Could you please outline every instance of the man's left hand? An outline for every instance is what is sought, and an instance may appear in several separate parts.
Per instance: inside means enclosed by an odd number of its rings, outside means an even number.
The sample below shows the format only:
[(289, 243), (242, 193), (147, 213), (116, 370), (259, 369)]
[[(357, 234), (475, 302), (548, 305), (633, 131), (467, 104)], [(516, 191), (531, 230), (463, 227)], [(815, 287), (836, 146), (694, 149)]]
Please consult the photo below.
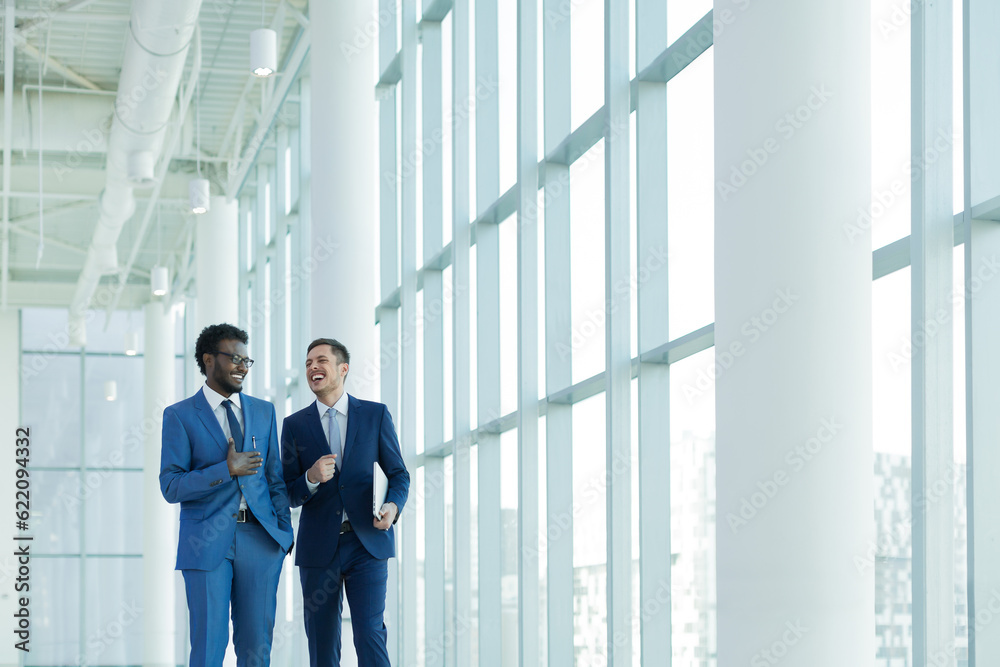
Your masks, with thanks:
[(389, 502), (382, 505), (380, 509), (381, 519), (373, 519), (373, 523), (374, 527), (380, 530), (388, 530), (392, 525), (398, 512), (397, 506), (393, 502)]

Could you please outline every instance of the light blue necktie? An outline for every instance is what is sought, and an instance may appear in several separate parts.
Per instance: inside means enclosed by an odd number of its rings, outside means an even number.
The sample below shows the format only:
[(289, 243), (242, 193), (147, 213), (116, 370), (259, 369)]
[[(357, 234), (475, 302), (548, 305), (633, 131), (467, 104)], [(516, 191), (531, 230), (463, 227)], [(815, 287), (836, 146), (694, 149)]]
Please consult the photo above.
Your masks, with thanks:
[(336, 463), (338, 470), (342, 469), (342, 462), (343, 454), (339, 429), (335, 416), (336, 411), (330, 407), (327, 412), (328, 420), (329, 424), (328, 429), (328, 443), (330, 448), (330, 452), (337, 455)]

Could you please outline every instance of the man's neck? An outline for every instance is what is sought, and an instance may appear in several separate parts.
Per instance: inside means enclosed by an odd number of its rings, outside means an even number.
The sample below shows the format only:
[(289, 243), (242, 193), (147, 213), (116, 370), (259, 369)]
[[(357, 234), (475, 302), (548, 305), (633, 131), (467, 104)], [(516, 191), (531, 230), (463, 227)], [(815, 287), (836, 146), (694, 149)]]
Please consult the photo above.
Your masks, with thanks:
[(344, 393), (344, 389), (342, 388), (338, 391), (331, 391), (322, 395), (317, 395), (318, 400), (329, 408), (332, 408), (340, 399)]
[(231, 392), (229, 392), (220, 386), (211, 379), (207, 379), (206, 383), (212, 390), (226, 398), (228, 398), (231, 396)]

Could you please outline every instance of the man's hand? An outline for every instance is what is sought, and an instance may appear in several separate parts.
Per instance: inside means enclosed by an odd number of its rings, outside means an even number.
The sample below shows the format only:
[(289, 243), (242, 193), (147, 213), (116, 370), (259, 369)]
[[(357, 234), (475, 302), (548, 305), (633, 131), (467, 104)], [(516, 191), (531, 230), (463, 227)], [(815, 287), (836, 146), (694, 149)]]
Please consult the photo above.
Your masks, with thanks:
[(307, 481), (313, 484), (326, 482), (334, 476), (336, 469), (336, 454), (328, 454), (319, 458), (310, 468), (307, 472)]
[(389, 502), (382, 505), (380, 512), (381, 519), (373, 519), (373, 523), (374, 527), (380, 530), (388, 530), (392, 525), (398, 512), (397, 506), (393, 502)]
[(237, 452), (235, 448), (234, 440), (229, 437), (229, 448), (227, 456), (227, 463), (230, 475), (234, 477), (257, 474), (259, 468), (262, 464), (262, 457), (259, 451), (241, 452)]

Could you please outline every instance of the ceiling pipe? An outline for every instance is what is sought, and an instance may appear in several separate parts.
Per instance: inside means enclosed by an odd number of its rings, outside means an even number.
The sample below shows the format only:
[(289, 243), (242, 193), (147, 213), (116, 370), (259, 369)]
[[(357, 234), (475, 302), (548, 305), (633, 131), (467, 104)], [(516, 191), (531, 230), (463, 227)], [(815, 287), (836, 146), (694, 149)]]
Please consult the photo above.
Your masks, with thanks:
[(78, 280), (70, 311), (71, 330), (78, 330), (77, 340), (85, 344), (85, 314), (102, 275), (117, 272), (117, 242), (123, 226), (135, 212), (134, 183), (128, 179), (130, 154), (150, 150), (157, 158), (161, 154), (167, 127), (172, 113), (189, 47), (194, 34), (202, 0), (137, 0), (132, 6), (127, 39), (109, 139), (106, 165), (107, 183), (98, 201), (99, 215), (86, 260)]

